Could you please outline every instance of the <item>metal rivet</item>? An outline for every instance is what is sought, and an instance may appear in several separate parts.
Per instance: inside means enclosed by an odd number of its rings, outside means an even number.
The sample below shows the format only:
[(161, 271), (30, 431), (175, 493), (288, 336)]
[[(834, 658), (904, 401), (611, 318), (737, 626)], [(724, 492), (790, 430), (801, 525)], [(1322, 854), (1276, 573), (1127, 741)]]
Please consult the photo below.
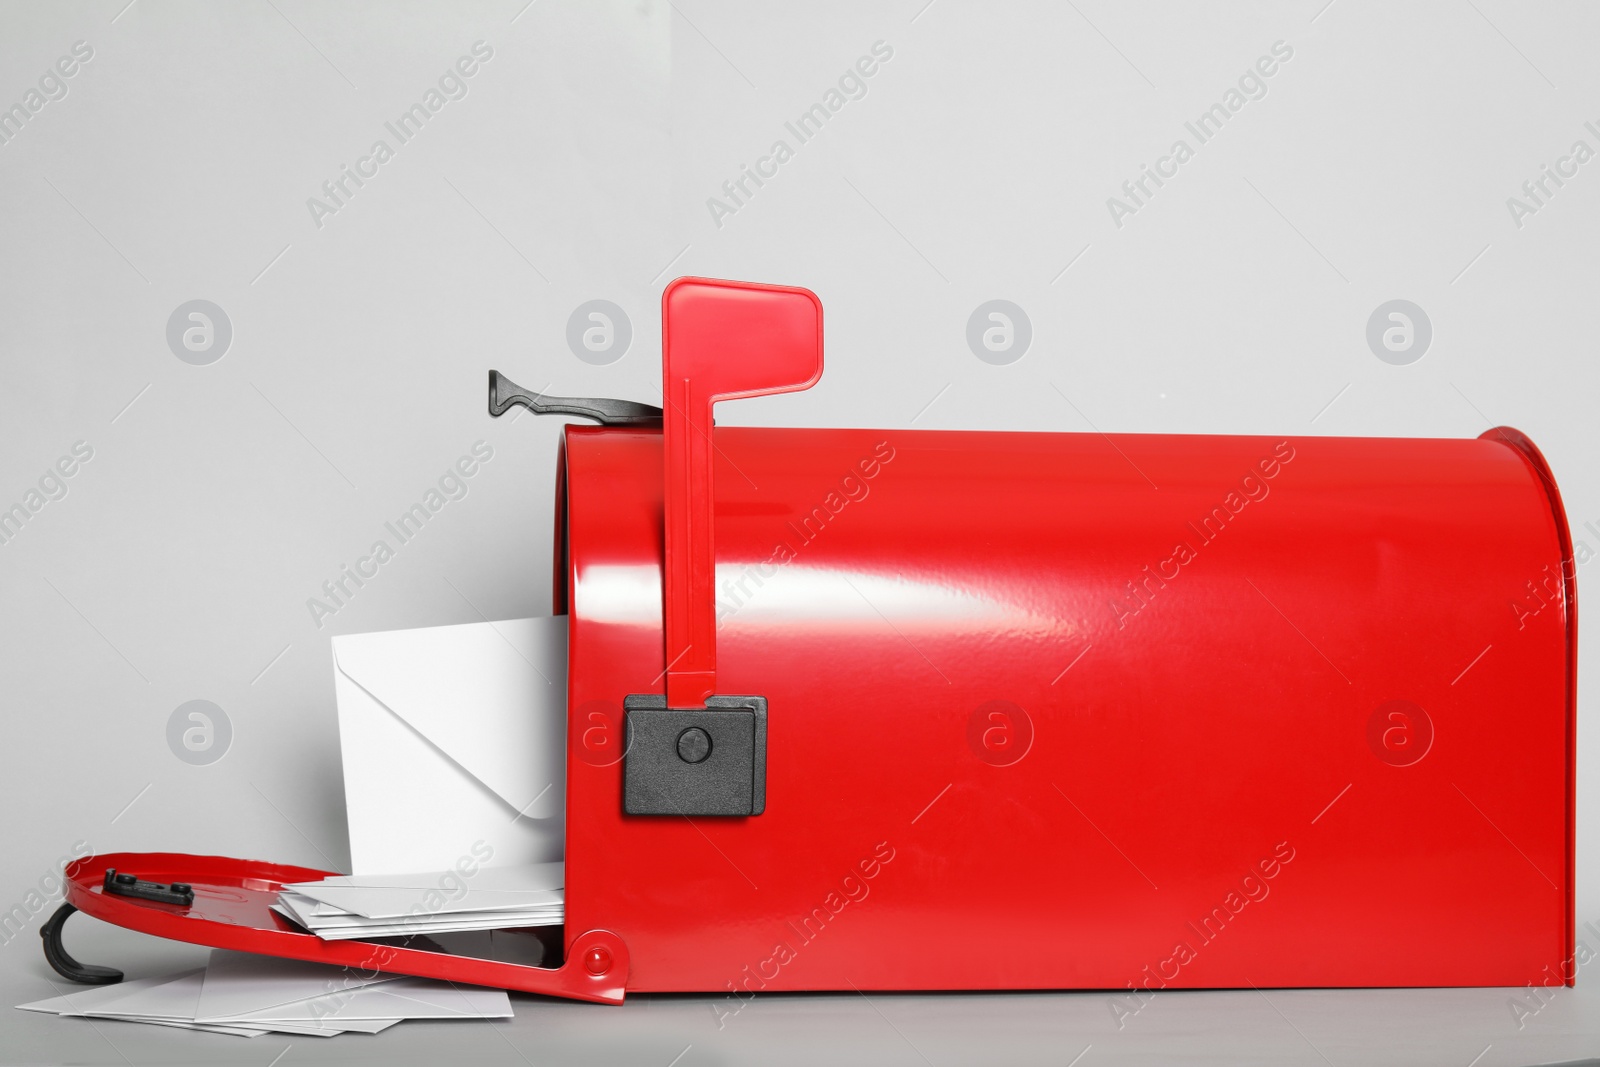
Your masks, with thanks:
[(698, 727), (689, 727), (681, 732), (677, 739), (677, 751), (680, 759), (689, 764), (698, 764), (707, 759), (712, 752), (712, 741), (706, 731)]
[(592, 975), (599, 976), (605, 974), (610, 968), (612, 964), (612, 956), (609, 950), (603, 946), (595, 946), (587, 951), (584, 960), (585, 967)]

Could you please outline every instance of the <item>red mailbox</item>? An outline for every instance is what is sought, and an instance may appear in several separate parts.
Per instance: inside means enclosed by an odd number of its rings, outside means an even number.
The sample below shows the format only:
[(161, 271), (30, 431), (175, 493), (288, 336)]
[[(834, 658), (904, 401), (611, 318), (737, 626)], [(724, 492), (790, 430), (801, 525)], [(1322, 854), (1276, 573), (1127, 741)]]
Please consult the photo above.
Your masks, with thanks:
[[(1575, 593), (1570, 535), (1550, 469), (1528, 438), (1504, 427), (1470, 440), (712, 427), (714, 402), (808, 387), (821, 375), (821, 304), (806, 290), (681, 278), (663, 296), (664, 407), (535, 397), (492, 374), (492, 412), (516, 402), (602, 421), (568, 427), (558, 464), (554, 611), (570, 616), (566, 922), (560, 967), (531, 967), (397, 948), (384, 969), (604, 1001), (642, 990), (748, 995), (783, 990), (1153, 989), (1187, 987), (1524, 985), (1573, 974)], [(198, 881), (193, 867), (122, 856), (95, 860), (70, 886), (70, 903), (114, 922), (199, 942), (352, 964), (363, 946), (322, 943), (265, 912), (227, 924), (99, 894), (96, 878), (106, 864)], [(208, 861), (207, 877), (249, 881)]]

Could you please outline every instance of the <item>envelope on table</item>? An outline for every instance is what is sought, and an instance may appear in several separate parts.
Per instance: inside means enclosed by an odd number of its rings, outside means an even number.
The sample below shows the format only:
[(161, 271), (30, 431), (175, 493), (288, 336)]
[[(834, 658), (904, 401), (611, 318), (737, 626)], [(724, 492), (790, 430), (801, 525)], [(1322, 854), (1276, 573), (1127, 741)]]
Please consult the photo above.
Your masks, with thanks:
[(237, 1036), (254, 1037), (271, 1031), (325, 1037), (352, 1030), (375, 1033), (386, 1027), (383, 1021), (358, 1017), (338, 1022), (329, 1019), (298, 1022), (291, 1020), (276, 1022), (195, 1021), (206, 972), (203, 968), (172, 975), (132, 980), (112, 985), (93, 987), (20, 1007), (24, 1010), (51, 1012), (66, 1016), (90, 1017), (224, 1033)]
[(566, 700), (566, 616), (337, 636), (332, 641), (352, 869), (356, 875), (458, 870), (556, 861), (563, 858)]
[(206, 978), (205, 972), (197, 971), (182, 975), (93, 1009), (79, 1013), (85, 1016), (220, 1032), (240, 1036), (254, 1036), (267, 1031), (307, 1036), (330, 1037), (349, 1031), (376, 1033), (384, 1027), (371, 1020), (352, 1020), (348, 1022), (319, 1021), (253, 1022), (240, 1019), (197, 1019), (197, 1012)]
[[(199, 1022), (250, 1025), (243, 1017), (252, 1013), (268, 1019), (270, 1010), (301, 1004), (306, 1010), (306, 1023), (314, 1023), (330, 1017), (341, 1003), (357, 991), (398, 981), (401, 976), (278, 957), (269, 957), (221, 949), (213, 950), (192, 1001), (187, 1007), (190, 1018)], [(292, 1012), (284, 1018), (294, 1019)]]
[(504, 990), (457, 986), (425, 979), (400, 978), (380, 986), (354, 989), (336, 998), (296, 1002), (237, 1016), (238, 1024), (270, 1023), (275, 1026), (298, 1021), (305, 1024), (343, 1027), (405, 1019), (509, 1018), (514, 1014)]

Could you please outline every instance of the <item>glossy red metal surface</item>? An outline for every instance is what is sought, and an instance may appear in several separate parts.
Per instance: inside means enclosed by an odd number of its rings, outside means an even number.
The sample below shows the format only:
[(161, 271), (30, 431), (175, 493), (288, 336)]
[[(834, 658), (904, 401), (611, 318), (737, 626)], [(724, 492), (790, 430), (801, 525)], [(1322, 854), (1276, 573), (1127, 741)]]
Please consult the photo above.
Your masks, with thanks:
[[(66, 901), (86, 914), (123, 927), (166, 938), (207, 946), (324, 963), (367, 973), (381, 971), (600, 1002), (621, 1002), (630, 961), (627, 944), (608, 931), (589, 931), (570, 939), (563, 966), (551, 968), (361, 941), (325, 941), (302, 931), (269, 909), (284, 883), (319, 880), (333, 872), (249, 860), (167, 853), (116, 853), (90, 857), (71, 866), (66, 885)], [(193, 905), (183, 907), (103, 893), (102, 885), (106, 868), (135, 873), (146, 881), (190, 883), (196, 893)], [(533, 936), (521, 931), (496, 931), (492, 936), (503, 941)], [(606, 965), (597, 972), (589, 963), (598, 954)]]
[(623, 696), (663, 689), (662, 435), (655, 431), (573, 426), (564, 441), (569, 677), (568, 922), (612, 929), (633, 952), (628, 989), (727, 992), (731, 1012), (748, 990), (1507, 985), (1542, 982), (1572, 956), (1573, 597), (1566, 526), (1547, 470), (1513, 430), (1480, 441), (719, 428), (714, 433), (718, 689), (769, 698), (766, 813), (747, 819), (628, 817), (621, 812), (620, 721)]

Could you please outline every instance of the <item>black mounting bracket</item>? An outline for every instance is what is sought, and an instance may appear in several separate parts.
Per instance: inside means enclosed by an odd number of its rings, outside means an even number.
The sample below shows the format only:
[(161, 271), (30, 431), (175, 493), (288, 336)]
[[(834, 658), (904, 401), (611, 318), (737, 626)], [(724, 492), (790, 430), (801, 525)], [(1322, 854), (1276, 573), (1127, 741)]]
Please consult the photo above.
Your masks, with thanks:
[(117, 872), (115, 868), (106, 868), (102, 887), (104, 893), (188, 907), (193, 904), (194, 893), (191, 885), (176, 882), (168, 884), (140, 880), (136, 875)]
[(624, 813), (631, 815), (752, 816), (763, 814), (765, 804), (767, 700), (759, 696), (711, 696), (700, 709), (669, 709), (662, 694), (630, 695), (624, 701), (627, 736), (624, 763)]
[(72, 982), (89, 985), (106, 985), (121, 982), (124, 976), (123, 972), (114, 968), (79, 963), (64, 948), (61, 934), (65, 921), (78, 910), (71, 904), (63, 903), (51, 917), (40, 929), (40, 935), (43, 940), (46, 960), (57, 973)]

